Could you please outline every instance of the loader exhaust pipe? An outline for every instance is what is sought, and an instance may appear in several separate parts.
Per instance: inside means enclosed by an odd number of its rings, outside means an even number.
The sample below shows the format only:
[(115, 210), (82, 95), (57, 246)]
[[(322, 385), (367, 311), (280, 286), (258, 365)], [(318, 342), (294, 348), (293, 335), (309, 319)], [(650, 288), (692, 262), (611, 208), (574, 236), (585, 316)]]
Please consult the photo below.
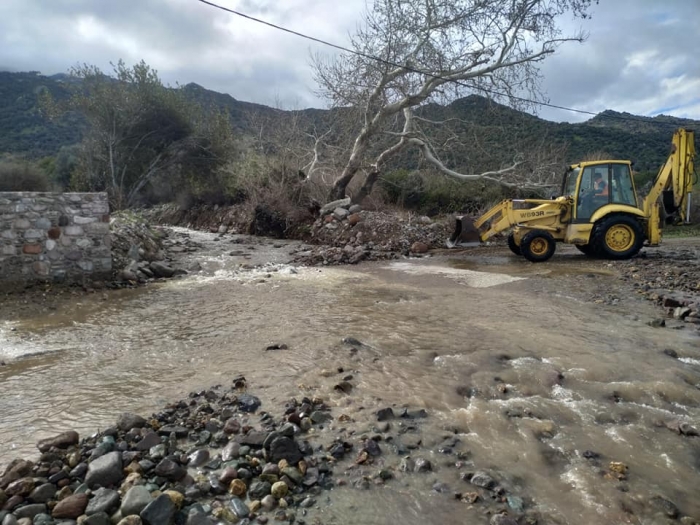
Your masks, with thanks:
[(455, 228), (451, 236), (446, 242), (447, 248), (452, 248), (460, 246), (466, 247), (479, 245), (481, 241), (480, 233), (476, 228), (474, 224), (474, 220), (468, 217), (460, 216), (461, 217), (456, 217)]

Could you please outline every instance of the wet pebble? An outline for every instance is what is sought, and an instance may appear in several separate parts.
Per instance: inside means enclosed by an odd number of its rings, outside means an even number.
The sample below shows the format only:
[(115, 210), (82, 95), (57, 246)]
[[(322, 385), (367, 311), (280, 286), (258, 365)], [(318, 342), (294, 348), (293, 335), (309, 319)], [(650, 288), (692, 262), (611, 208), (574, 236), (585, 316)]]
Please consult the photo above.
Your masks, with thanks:
[(415, 472), (427, 472), (432, 471), (432, 465), (430, 461), (426, 459), (422, 458), (416, 458), (415, 462), (415, 466), (414, 468)]
[(651, 503), (653, 507), (659, 510), (669, 517), (674, 519), (678, 517), (680, 513), (676, 505), (671, 501), (659, 495), (658, 495), (651, 498)]
[(482, 488), (489, 489), (493, 488), (496, 484), (493, 478), (484, 472), (482, 471), (478, 471), (473, 474), (469, 480), (471, 484)]
[(489, 521), (490, 525), (518, 525), (518, 522), (513, 518), (504, 514), (495, 514)]

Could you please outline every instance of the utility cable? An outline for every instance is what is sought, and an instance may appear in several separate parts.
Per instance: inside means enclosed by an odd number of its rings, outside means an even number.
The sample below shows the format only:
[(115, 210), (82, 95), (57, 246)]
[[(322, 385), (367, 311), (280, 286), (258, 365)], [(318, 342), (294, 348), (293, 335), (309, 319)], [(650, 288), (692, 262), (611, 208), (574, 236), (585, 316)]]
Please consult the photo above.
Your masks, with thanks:
[(477, 89), (490, 94), (509, 98), (518, 101), (561, 110), (605, 118), (629, 121), (642, 122), (649, 124), (671, 125), (667, 123), (656, 121), (651, 117), (634, 116), (630, 117), (619, 115), (606, 115), (585, 110), (573, 108), (512, 95), (481, 87), (475, 88), (456, 79), (449, 78), (417, 69), (359, 51), (355, 50), (302, 33), (246, 14), (234, 9), (228, 8), (207, 0), (197, 0), (198, 2), (243, 18), (293, 35), (308, 40), (348, 53), (352, 54), (393, 67), (401, 68), (414, 73), (457, 84), (470, 89)]

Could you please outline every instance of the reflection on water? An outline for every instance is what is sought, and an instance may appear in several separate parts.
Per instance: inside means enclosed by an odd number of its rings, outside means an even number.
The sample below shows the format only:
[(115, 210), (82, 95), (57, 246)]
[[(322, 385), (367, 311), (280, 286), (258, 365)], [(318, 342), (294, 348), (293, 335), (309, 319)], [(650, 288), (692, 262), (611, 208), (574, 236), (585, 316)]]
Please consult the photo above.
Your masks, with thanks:
[[(267, 406), (278, 405), (304, 388), (357, 410), (356, 418), (390, 402), (430, 409), (434, 442), (449, 429), (457, 430), (477, 467), (493, 469), (531, 498), (552, 523), (590, 524), (630, 522), (623, 509), (643, 510), (651, 495), (660, 494), (674, 501), (684, 513), (700, 517), (700, 502), (696, 497), (700, 453), (692, 441), (665, 428), (662, 423), (679, 418), (690, 423), (700, 421), (700, 355), (694, 339), (680, 331), (657, 330), (594, 306), (552, 296), (562, 282), (528, 264), (523, 272), (477, 263), (460, 276), (464, 264), (414, 261), (402, 265), (378, 264), (356, 269), (300, 269), (298, 273), (276, 271), (263, 281), (239, 279), (217, 267), (209, 277), (185, 279), (142, 290), (86, 298), (76, 307), (16, 325), (17, 331), (3, 334), (16, 353), (49, 349), (50, 353), (25, 357), (0, 368), (0, 443), (0, 464), (20, 454), (33, 454), (32, 444), (40, 438), (71, 427), (87, 434), (112, 423), (119, 412), (128, 409), (146, 414), (196, 388), (229, 381), (235, 374), (243, 374)], [(466, 490), (453, 472), (438, 468), (431, 476), (373, 494), (346, 489), (336, 492), (328, 523), (343, 523), (342, 513), (363, 516), (361, 523), (386, 523), (388, 518), (407, 523), (464, 523), (463, 505), (429, 491), (435, 480), (447, 482), (455, 491)], [(357, 385), (350, 400), (341, 400), (322, 371), (340, 367), (353, 371)], [(600, 473), (611, 460), (628, 464), (631, 473), (622, 493), (621, 484), (604, 478)], [(369, 345), (353, 355), (337, 343), (344, 336), (355, 336)], [(524, 279), (473, 275), (487, 268)], [(265, 353), (266, 345), (284, 341), (290, 350)], [(676, 361), (661, 353), (670, 346), (683, 358)], [(583, 456), (588, 449), (602, 455), (597, 464)], [(476, 512), (473, 523), (488, 521)], [(635, 313), (653, 312), (646, 304)]]

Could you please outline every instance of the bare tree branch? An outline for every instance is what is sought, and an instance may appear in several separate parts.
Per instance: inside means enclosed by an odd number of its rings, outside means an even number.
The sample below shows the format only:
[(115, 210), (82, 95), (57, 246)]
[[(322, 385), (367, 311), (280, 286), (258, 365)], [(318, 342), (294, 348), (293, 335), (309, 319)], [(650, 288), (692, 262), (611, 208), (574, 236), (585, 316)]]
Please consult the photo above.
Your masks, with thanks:
[[(356, 134), (342, 172), (335, 181), (331, 198), (343, 198), (350, 183), (365, 166), (369, 166), (366, 182), (357, 198), (361, 198), (377, 178), (382, 164), (408, 146), (419, 148), (427, 161), (437, 160), (427, 136), (405, 117), (427, 101), (456, 98), (470, 92), (482, 93), (513, 103), (526, 96), (539, 97), (539, 73), (536, 66), (565, 42), (583, 42), (584, 34), (562, 35), (556, 23), (557, 17), (567, 12), (586, 17), (586, 8), (595, 0), (428, 0), (409, 2), (401, 0), (375, 0), (351, 41), (356, 54), (345, 53), (334, 60), (325, 60), (317, 56), (312, 61), (320, 92), (336, 107), (352, 107), (362, 110), (362, 124)], [(401, 137), (395, 145), (377, 151), (377, 142), (387, 135)], [(395, 119), (404, 116), (405, 124), (401, 132), (396, 132)], [(508, 171), (492, 170), (500, 176), (513, 172), (514, 168)], [(382, 61), (370, 60), (369, 56), (382, 57)], [(490, 180), (488, 173), (482, 179)]]

